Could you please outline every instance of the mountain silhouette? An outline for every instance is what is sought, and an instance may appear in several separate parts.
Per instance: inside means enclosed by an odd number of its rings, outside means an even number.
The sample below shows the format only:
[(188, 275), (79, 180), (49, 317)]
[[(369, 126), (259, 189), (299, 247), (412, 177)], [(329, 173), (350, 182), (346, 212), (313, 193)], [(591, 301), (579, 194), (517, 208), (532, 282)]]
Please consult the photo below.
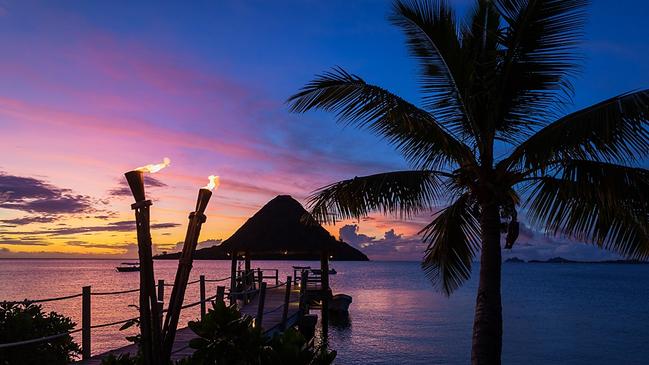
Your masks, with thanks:
[[(195, 259), (230, 259), (233, 252), (246, 253), (253, 259), (315, 260), (320, 260), (321, 251), (325, 250), (332, 260), (368, 261), (367, 256), (347, 243), (335, 239), (331, 234), (312, 218), (299, 202), (288, 195), (279, 195), (270, 201), (249, 219), (229, 238), (220, 245), (201, 249), (195, 252)], [(179, 257), (179, 253), (155, 256), (159, 259), (174, 259)]]

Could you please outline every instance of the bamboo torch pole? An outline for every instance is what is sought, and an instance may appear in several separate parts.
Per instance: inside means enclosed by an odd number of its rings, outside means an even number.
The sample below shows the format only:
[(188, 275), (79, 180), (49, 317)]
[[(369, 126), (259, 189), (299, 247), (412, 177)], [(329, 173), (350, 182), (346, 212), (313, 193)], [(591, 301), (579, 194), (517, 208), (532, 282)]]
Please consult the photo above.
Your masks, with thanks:
[(163, 361), (169, 362), (179, 320), (184, 297), (193, 263), (193, 258), (202, 225), (206, 221), (206, 217), (204, 213), (212, 193), (211, 189), (215, 188), (218, 184), (218, 176), (210, 176), (210, 184), (199, 190), (195, 211), (189, 214), (189, 223), (175, 278), (173, 289), (169, 300), (169, 304), (163, 327)]
[(131, 206), (135, 213), (138, 244), (138, 251), (140, 267), (140, 282), (139, 301), (141, 343), (140, 345), (145, 365), (160, 363), (161, 330), (159, 321), (160, 311), (157, 303), (152, 256), (152, 244), (150, 232), (150, 211), (151, 201), (145, 199), (143, 171), (134, 170), (126, 173), (125, 175), (136, 202)]

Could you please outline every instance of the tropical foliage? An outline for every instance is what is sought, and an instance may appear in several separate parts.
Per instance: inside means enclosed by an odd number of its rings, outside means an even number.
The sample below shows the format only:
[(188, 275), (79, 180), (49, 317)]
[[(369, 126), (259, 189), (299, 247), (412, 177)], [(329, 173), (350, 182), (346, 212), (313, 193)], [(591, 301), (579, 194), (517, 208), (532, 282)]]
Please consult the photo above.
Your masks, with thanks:
[(310, 346), (307, 340), (300, 333), (293, 329), (289, 329), (269, 339), (264, 336), (261, 328), (253, 326), (253, 318), (240, 313), (236, 306), (227, 306), (221, 301), (216, 301), (203, 320), (190, 322), (189, 326), (199, 337), (190, 342), (190, 347), (195, 349), (193, 356), (189, 359), (188, 364), (267, 365), (293, 364), (298, 365), (323, 365), (332, 364), (337, 352)]
[[(67, 333), (75, 328), (75, 323), (69, 318), (56, 313), (57, 312), (44, 313), (41, 306), (27, 303), (18, 304), (6, 303), (0, 303), (0, 343), (10, 343)], [(73, 361), (81, 352), (80, 348), (69, 334), (60, 337), (38, 343), (0, 349), (0, 364), (6, 365), (53, 364), (67, 364)]]
[(471, 265), (480, 253), (480, 276), (473, 336), (473, 363), (500, 363), (502, 328), (500, 291), (501, 231), (505, 233), (505, 248), (511, 248), (519, 236), (518, 211), (526, 212), (531, 225), (541, 231), (594, 244), (634, 259), (649, 259), (648, 197), (649, 173), (637, 165), (649, 152), (649, 89), (624, 93), (581, 110), (565, 113), (570, 109), (573, 91), (572, 81), (582, 60), (578, 48), (585, 20), (586, 0), (477, 0), (465, 18), (458, 17), (446, 1), (403, 1), (395, 1), (389, 20), (403, 31), (410, 54), (418, 61), (422, 102), (416, 105), (339, 67), (316, 77), (288, 100), (291, 111), (301, 113), (317, 109), (335, 113), (339, 122), (371, 131), (394, 145), (410, 165), (411, 170), (375, 174), (334, 183), (319, 190), (310, 199), (313, 216), (326, 224), (340, 219), (357, 218), (377, 211), (406, 218), (445, 206), (420, 233), (428, 246), (421, 266), (436, 287), (448, 295), (471, 276)]
[[(254, 326), (253, 318), (240, 312), (235, 305), (229, 306), (222, 301), (216, 301), (201, 321), (189, 321), (189, 327), (198, 337), (191, 340), (189, 345), (194, 351), (193, 355), (174, 362), (175, 365), (282, 365), (286, 364), (297, 365), (331, 365), (336, 356), (336, 351), (330, 351), (322, 347), (315, 346), (307, 340), (304, 336), (294, 329), (290, 328), (282, 333), (269, 338), (264, 335), (262, 329)], [(122, 355), (110, 355), (102, 360), (102, 365), (138, 365), (143, 363), (141, 355), (120, 354)]]

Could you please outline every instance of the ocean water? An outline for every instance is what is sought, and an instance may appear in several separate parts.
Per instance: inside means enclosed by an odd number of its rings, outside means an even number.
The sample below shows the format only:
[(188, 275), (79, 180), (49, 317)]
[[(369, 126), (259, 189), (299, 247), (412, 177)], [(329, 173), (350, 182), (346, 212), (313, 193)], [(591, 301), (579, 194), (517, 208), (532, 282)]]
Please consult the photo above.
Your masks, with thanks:
[[(563, 264), (504, 264), (503, 269), (503, 297), (504, 317), (503, 364), (649, 364), (649, 265)], [(471, 333), (476, 286), (476, 276), (449, 298), (434, 292), (416, 262), (331, 262), (338, 273), (330, 278), (334, 293), (344, 293), (353, 296), (349, 323), (331, 323), (329, 333), (330, 347), (338, 351), (337, 364), (465, 364), (470, 362)], [(114, 268), (120, 261), (104, 260), (0, 260), (0, 300), (36, 299), (80, 293), (83, 285), (91, 285), (94, 292), (130, 289), (138, 286), (138, 273), (117, 273)], [(137, 294), (133, 293), (117, 296), (92, 296), (92, 323), (99, 324), (136, 316)], [(134, 330), (119, 332), (116, 327), (92, 330), (93, 354), (125, 344), (124, 337)], [(196, 261), (192, 273), (192, 281), (202, 274), (210, 278), (220, 278), (229, 276), (229, 261)], [(43, 307), (68, 315), (80, 323), (81, 298), (47, 303)], [(314, 262), (255, 261), (253, 267), (280, 268), (282, 277), (291, 274), (291, 266), (301, 264), (318, 265)], [(156, 278), (171, 283), (177, 266), (175, 261), (155, 261)], [(186, 304), (198, 300), (198, 286), (191, 285), (186, 296)], [(196, 307), (184, 312), (183, 324), (199, 315)], [(208, 296), (215, 292), (217, 283), (208, 283)], [(171, 293), (167, 287), (165, 299)]]

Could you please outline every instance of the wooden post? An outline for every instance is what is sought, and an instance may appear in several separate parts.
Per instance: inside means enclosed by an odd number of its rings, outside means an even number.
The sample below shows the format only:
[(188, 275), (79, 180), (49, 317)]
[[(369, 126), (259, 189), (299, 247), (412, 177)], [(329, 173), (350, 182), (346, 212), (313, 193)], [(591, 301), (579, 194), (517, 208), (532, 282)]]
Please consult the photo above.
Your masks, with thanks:
[(275, 269), (275, 285), (279, 285), (279, 269)]
[(223, 302), (224, 300), (224, 295), (225, 287), (223, 286), (217, 286), (216, 298), (216, 302)]
[(160, 302), (164, 302), (164, 279), (159, 279), (158, 281), (158, 285), (157, 289), (158, 293), (157, 300)]
[(82, 359), (89, 359), (91, 356), (91, 286), (84, 286), (82, 289)]
[(255, 319), (255, 327), (260, 328), (261, 328), (262, 324), (264, 308), (266, 291), (266, 283), (261, 281), (260, 286), (260, 290), (258, 304), (258, 308), (257, 315)]
[(251, 285), (252, 287), (253, 279), (250, 273), (251, 271), (251, 264), (250, 257), (248, 252), (246, 252), (244, 256), (244, 260), (245, 276), (244, 278), (245, 282), (245, 286), (244, 290), (248, 290)]
[(299, 306), (300, 317), (303, 317), (306, 311), (306, 292), (308, 280), (308, 271), (303, 270), (301, 273), (300, 293)]
[(231, 268), (230, 289), (230, 305), (234, 304), (235, 301), (234, 294), (233, 294), (236, 290), (237, 264), (237, 253), (232, 251), (231, 256), (232, 254)]
[(325, 343), (328, 336), (329, 307), (329, 293), (329, 256), (327, 252), (323, 250), (321, 256), (321, 298), (322, 302), (321, 309), (321, 316), (323, 336)]
[(257, 277), (259, 285), (259, 288), (261, 288), (261, 285), (263, 281), (263, 273), (261, 269), (262, 268), (257, 268), (257, 271), (258, 277)]
[(285, 285), (286, 285), (285, 290), (284, 306), (283, 310), (282, 319), (282, 329), (285, 330), (286, 328), (288, 316), (288, 312), (290, 299), (290, 295), (292, 286), (291, 282), (292, 280), (291, 276), (288, 276)]
[(159, 325), (161, 329), (163, 324), (164, 296), (164, 279), (159, 279), (157, 289), (158, 293), (157, 298), (159, 306)]
[(201, 320), (203, 320), (205, 316), (206, 312), (206, 291), (205, 284), (206, 284), (204, 275), (200, 275), (199, 280), (199, 286), (200, 302), (200, 306)]

